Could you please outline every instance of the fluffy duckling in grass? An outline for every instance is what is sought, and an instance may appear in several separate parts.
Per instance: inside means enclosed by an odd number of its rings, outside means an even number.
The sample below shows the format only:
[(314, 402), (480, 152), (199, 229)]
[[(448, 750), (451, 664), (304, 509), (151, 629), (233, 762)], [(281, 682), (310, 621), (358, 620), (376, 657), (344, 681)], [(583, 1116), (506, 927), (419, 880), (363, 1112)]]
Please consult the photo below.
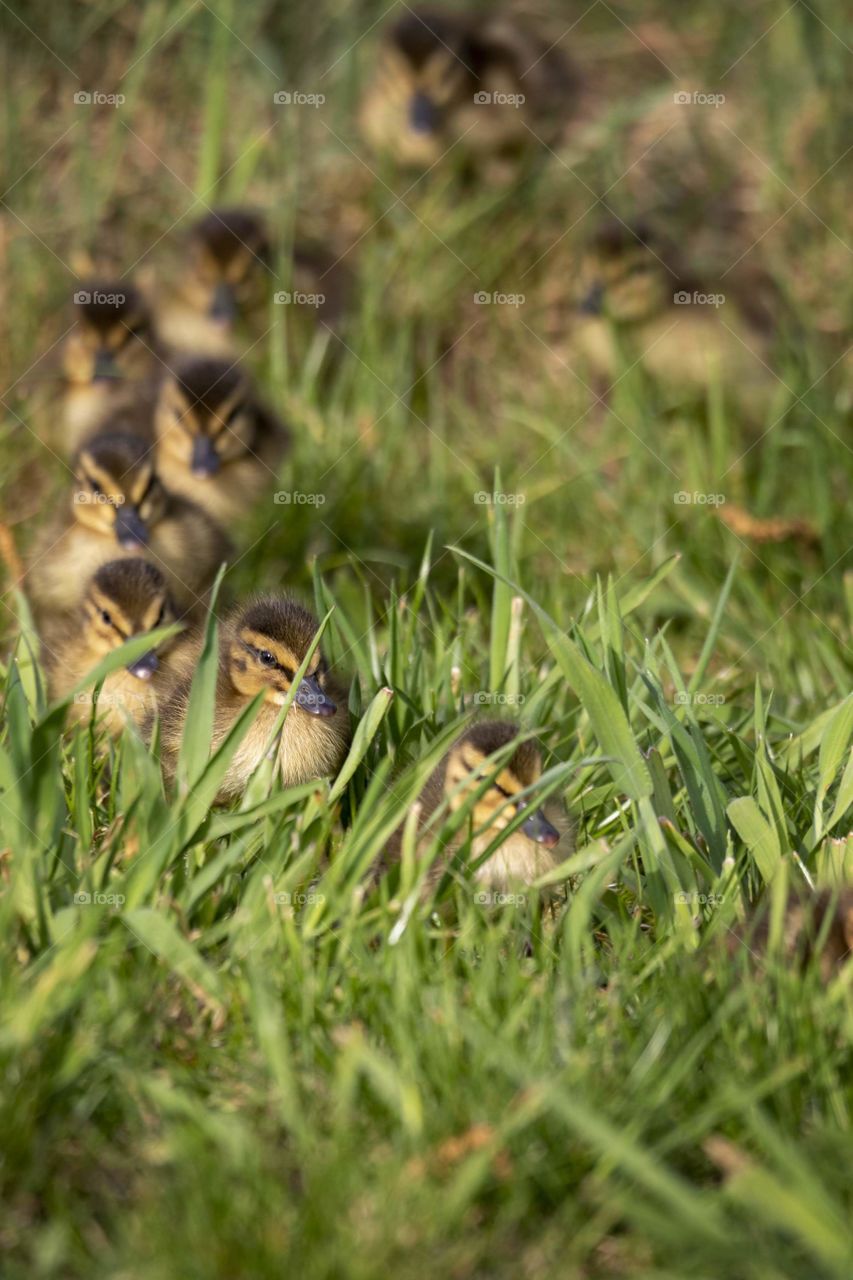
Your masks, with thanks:
[[(853, 954), (853, 887), (848, 886), (836, 891), (825, 889), (808, 896), (793, 889), (789, 892), (784, 908), (778, 940), (778, 954), (785, 963), (805, 966), (817, 957), (822, 981), (827, 982), (843, 967)], [(770, 953), (772, 926), (770, 900), (764, 900), (751, 918), (727, 933), (726, 948), (732, 956), (745, 948), (753, 959), (762, 960)]]
[[(514, 886), (529, 884), (556, 866), (559, 860), (554, 851), (562, 835), (528, 795), (519, 798), (521, 792), (536, 785), (543, 773), (540, 746), (531, 739), (520, 741), (514, 752), (497, 770), (490, 757), (519, 738), (519, 726), (509, 722), (488, 720), (476, 723), (458, 738), (428, 780), (420, 796), (419, 848), (425, 851), (448, 816), (472, 798), (487, 777), (494, 775), (485, 790), (474, 802), (469, 821), (458, 830), (430, 869), (428, 884), (435, 885), (456, 853), (466, 842), (470, 829), (476, 833), (471, 842), (471, 860), (475, 862), (520, 812), (527, 813), (524, 821), (473, 874), (476, 882), (489, 890), (502, 891)], [(384, 863), (399, 861), (402, 839), (402, 827), (389, 842)]]
[(363, 98), (360, 114), (361, 132), (372, 149), (405, 166), (429, 169), (457, 144), (466, 161), (517, 160), (520, 154), (542, 145), (554, 146), (574, 107), (579, 88), (576, 73), (559, 48), (521, 18), (482, 13), (456, 14), (434, 8), (407, 9), (386, 33), (370, 85)]
[[(50, 694), (58, 700), (79, 684), (106, 656), (129, 639), (148, 633), (177, 620), (165, 577), (155, 565), (135, 557), (111, 560), (95, 572), (78, 606), (70, 613), (53, 620), (42, 636)], [(106, 677), (97, 697), (97, 716), (110, 734), (117, 735), (129, 720), (139, 725), (153, 712), (169, 681), (170, 644), (166, 642)], [(90, 689), (76, 695), (68, 707), (71, 722), (88, 723), (95, 693)]]
[[(240, 797), (267, 753), (277, 717), (292, 686), (295, 675), (318, 631), (318, 621), (309, 611), (288, 598), (271, 596), (259, 599), (234, 613), (221, 629), (214, 729), (211, 742), (212, 751), (220, 745), (241, 713), (258, 694), (263, 694), (260, 712), (231, 763), (216, 798), (220, 804)], [(283, 726), (276, 751), (277, 771), (285, 787), (335, 774), (344, 760), (351, 735), (345, 690), (334, 680), (318, 647), (297, 689)], [(174, 776), (188, 710), (194, 662), (194, 655), (185, 650), (186, 673), (160, 708), (162, 762), (167, 779)]]
[(755, 307), (751, 316), (736, 304), (734, 296), (699, 290), (674, 264), (672, 255), (653, 232), (643, 225), (630, 227), (615, 221), (599, 229), (581, 265), (578, 297), (580, 316), (573, 339), (595, 373), (611, 382), (635, 362), (677, 400), (704, 399), (712, 386), (719, 384), (751, 418), (761, 418), (776, 395), (784, 392), (783, 383), (772, 374), (764, 312)]
[(271, 289), (270, 265), (272, 254), (268, 232), (262, 218), (251, 210), (237, 207), (211, 210), (191, 227), (187, 238), (185, 254), (175, 273), (170, 290), (163, 290), (157, 301), (158, 329), (167, 345), (174, 350), (224, 356), (234, 351), (235, 329), (239, 323), (260, 329), (264, 325)]
[(689, 227), (690, 261), (703, 278), (716, 278), (744, 253), (756, 245), (772, 218), (762, 226), (762, 186), (767, 174), (759, 155), (745, 143), (749, 136), (749, 124), (734, 114), (734, 102), (717, 100), (714, 109), (698, 109), (683, 100), (693, 94), (674, 93), (669, 84), (659, 97), (626, 122), (626, 146), (618, 164), (625, 178), (619, 192), (658, 224)]
[(162, 385), (155, 416), (158, 473), (169, 490), (195, 501), (215, 518), (225, 524), (250, 514), (255, 503), (272, 487), (289, 439), (283, 424), (259, 402), (247, 377), (237, 365), (227, 359), (195, 357), (180, 361)]
[(164, 489), (156, 474), (152, 448), (143, 440), (124, 434), (104, 434), (90, 439), (79, 452), (69, 500), (48, 523), (36, 545), (24, 583), (40, 626), (53, 614), (68, 612), (78, 603), (84, 584), (105, 564), (122, 554), (138, 556), (155, 563), (165, 576), (176, 604), (185, 612), (200, 603), (222, 561), (229, 557), (230, 542), (217, 523), (205, 512), (187, 500)]
[(66, 456), (73, 456), (84, 441), (110, 412), (136, 395), (139, 386), (155, 376), (159, 362), (151, 313), (141, 293), (134, 286), (119, 281), (89, 283), (74, 295), (75, 324), (62, 344), (61, 359), (64, 386), (58, 428), (51, 426), (50, 434), (56, 437), (54, 442)]

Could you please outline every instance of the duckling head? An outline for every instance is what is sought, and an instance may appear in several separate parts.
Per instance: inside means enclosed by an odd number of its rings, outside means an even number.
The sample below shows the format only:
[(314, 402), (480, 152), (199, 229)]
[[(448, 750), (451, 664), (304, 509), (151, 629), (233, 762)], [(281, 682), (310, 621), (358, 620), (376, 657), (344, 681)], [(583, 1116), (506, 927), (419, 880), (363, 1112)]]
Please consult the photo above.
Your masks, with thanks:
[(85, 385), (113, 380), (142, 378), (148, 370), (152, 353), (153, 330), (150, 312), (139, 290), (123, 281), (87, 282), (74, 295), (75, 324), (63, 345), (62, 362), (65, 375), (72, 383)]
[[(531, 739), (520, 743), (473, 805), (472, 814), (475, 829), (483, 829), (493, 838), (508, 825), (517, 814), (524, 811), (527, 815), (520, 829), (530, 840), (552, 849), (560, 839), (560, 833), (547, 820), (542, 810), (534, 808), (529, 796), (519, 797), (521, 792), (537, 783), (543, 771), (539, 745)], [(495, 773), (495, 764), (487, 758), (507, 746), (518, 737), (518, 726), (504, 721), (483, 721), (474, 725), (456, 741), (447, 756), (444, 777), (444, 791), (451, 812), (457, 810), (482, 786), (484, 779)]]
[[(102, 657), (132, 638), (146, 634), (175, 620), (176, 616), (164, 577), (155, 565), (139, 558), (126, 558), (108, 562), (97, 571), (90, 582), (82, 603), (85, 635), (92, 653)], [(150, 680), (159, 667), (158, 653), (152, 648), (127, 666), (130, 674), (142, 680)]]
[(150, 530), (165, 513), (167, 497), (155, 474), (153, 450), (146, 441), (130, 435), (104, 433), (92, 438), (82, 446), (76, 459), (73, 507), (76, 520), (86, 528), (115, 538), (117, 544), (126, 550), (137, 550), (148, 543)]
[(674, 289), (678, 287), (662, 259), (661, 250), (656, 238), (644, 223), (630, 227), (615, 220), (599, 228), (582, 262), (579, 295), (580, 310), (585, 314), (604, 316), (615, 324), (626, 325), (641, 323), (660, 313), (672, 302)]
[(478, 52), (470, 32), (448, 14), (432, 9), (407, 10), (388, 32), (383, 46), (380, 76), (389, 87), (393, 86), (395, 100), (401, 101), (405, 114), (405, 128), (410, 134), (427, 139), (441, 132), (451, 111), (458, 105), (472, 103), (479, 83), (477, 74)]
[(163, 384), (157, 408), (155, 421), (160, 444), (172, 457), (201, 481), (218, 473), (222, 465), (244, 456), (251, 451), (255, 437), (256, 423), (251, 408), (249, 383), (238, 366), (226, 359), (191, 357), (177, 365), (172, 375)]
[[(226, 654), (228, 676), (236, 692), (249, 699), (262, 692), (266, 701), (276, 706), (283, 705), (292, 686), (296, 673), (315, 637), (319, 624), (312, 614), (293, 601), (282, 597), (266, 597), (254, 602), (237, 617)], [(305, 674), (296, 689), (292, 706), (309, 715), (325, 718), (335, 715), (338, 706), (327, 690), (327, 667), (318, 647), (314, 653)]]
[(211, 322), (227, 330), (233, 325), (239, 313), (263, 300), (268, 282), (271, 257), (271, 245), (263, 220), (251, 210), (239, 208), (212, 209), (190, 229), (187, 260), (181, 282), (182, 292), (192, 308)]

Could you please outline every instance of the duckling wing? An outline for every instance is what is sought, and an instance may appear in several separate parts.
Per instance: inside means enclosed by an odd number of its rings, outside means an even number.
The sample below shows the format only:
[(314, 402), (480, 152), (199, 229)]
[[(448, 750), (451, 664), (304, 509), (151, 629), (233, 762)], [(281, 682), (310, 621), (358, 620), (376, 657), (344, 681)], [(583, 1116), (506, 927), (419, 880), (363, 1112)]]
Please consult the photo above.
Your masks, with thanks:
[(37, 622), (43, 627), (51, 615), (60, 615), (72, 609), (79, 603), (84, 586), (98, 569), (120, 553), (115, 538), (90, 531), (75, 522), (69, 526), (68, 518), (63, 515), (61, 519), (51, 524), (37, 544), (23, 586), (33, 606)]
[(233, 553), (233, 544), (220, 525), (198, 506), (186, 499), (171, 494), (166, 514), (153, 529), (150, 549), (155, 562), (169, 578), (179, 600), (193, 604), (210, 586), (221, 563), (228, 560)]

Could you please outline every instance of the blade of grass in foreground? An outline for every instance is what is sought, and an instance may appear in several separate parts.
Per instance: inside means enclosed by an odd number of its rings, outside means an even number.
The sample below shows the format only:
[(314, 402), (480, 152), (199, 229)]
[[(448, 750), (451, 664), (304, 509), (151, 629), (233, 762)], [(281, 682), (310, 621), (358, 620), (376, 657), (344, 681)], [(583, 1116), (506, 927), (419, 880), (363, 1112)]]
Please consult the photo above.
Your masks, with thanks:
[(221, 584), (225, 570), (223, 566), (218, 573), (212, 589), (202, 648), (192, 681), (176, 773), (176, 786), (179, 795), (185, 796), (205, 769), (210, 755), (214, 721), (216, 688), (219, 659), (218, 628), (215, 610)]
[[(516, 584), (509, 582), (507, 586), (527, 600), (542, 625), (549, 648), (587, 713), (603, 754), (611, 759), (608, 764), (615, 786), (635, 801), (652, 794), (651, 779), (617, 694), (599, 670), (592, 665), (541, 606)], [(455, 554), (462, 556), (493, 577), (499, 576), (495, 569), (462, 549), (453, 547)]]

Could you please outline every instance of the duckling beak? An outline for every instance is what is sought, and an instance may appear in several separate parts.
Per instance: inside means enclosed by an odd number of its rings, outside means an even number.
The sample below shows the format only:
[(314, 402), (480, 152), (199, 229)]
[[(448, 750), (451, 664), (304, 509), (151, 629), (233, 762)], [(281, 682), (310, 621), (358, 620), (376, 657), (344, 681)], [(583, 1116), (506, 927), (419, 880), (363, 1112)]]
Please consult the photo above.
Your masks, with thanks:
[(543, 845), (548, 848), (553, 848), (559, 842), (560, 834), (557, 830), (546, 818), (541, 809), (533, 812), (521, 826), (521, 831), (535, 842)]
[(207, 436), (197, 436), (194, 442), (192, 455), (191, 468), (193, 475), (202, 478), (207, 478), (217, 473), (220, 467), (220, 459), (213, 444)]
[(315, 677), (306, 676), (298, 686), (294, 698), (294, 702), (309, 714), (322, 717), (328, 717), (334, 715), (337, 710), (337, 705), (322, 689)]
[(155, 651), (151, 650), (144, 654), (134, 662), (127, 667), (128, 672), (132, 675), (143, 680), (150, 680), (159, 667), (159, 660)]
[(146, 525), (134, 508), (129, 506), (117, 507), (115, 523), (115, 532), (117, 539), (122, 546), (128, 548), (147, 545), (148, 541), (148, 530)]
[(580, 304), (580, 311), (585, 314), (592, 315), (602, 315), (604, 299), (604, 290), (603, 286), (600, 282), (596, 282), (590, 289)]
[(107, 348), (99, 348), (95, 354), (93, 376), (94, 381), (113, 379), (120, 376), (113, 354)]
[(220, 283), (215, 289), (209, 313), (211, 319), (224, 325), (232, 323), (236, 316), (236, 306), (233, 291), (227, 284)]
[(410, 102), (409, 119), (411, 128), (417, 133), (432, 133), (437, 129), (439, 120), (438, 112), (434, 104), (427, 94), (421, 91), (416, 91), (412, 97)]

